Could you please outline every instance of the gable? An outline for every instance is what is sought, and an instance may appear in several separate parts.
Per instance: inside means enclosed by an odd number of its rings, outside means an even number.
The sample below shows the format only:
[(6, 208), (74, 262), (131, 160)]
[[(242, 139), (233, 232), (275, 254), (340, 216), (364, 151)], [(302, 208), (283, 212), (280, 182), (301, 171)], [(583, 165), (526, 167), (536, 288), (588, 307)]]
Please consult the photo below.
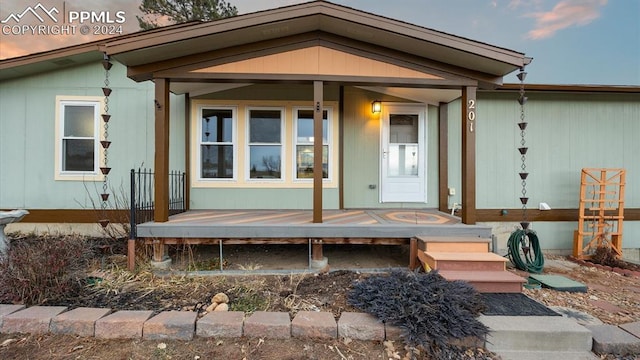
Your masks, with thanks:
[[(212, 55), (210, 59), (231, 49), (273, 41), (280, 41), (307, 34), (320, 33), (399, 54), (416, 59), (405, 68), (397, 62), (388, 61), (400, 66), (389, 66), (378, 61), (364, 61), (342, 54), (333, 60), (334, 51), (321, 50), (319, 55), (329, 55), (330, 62), (323, 68), (319, 62), (317, 67), (298, 74), (309, 76), (313, 74), (342, 74), (338, 65), (332, 66), (331, 61), (341, 61), (354, 71), (349, 76), (360, 78), (373, 74), (390, 74), (386, 76), (374, 76), (382, 82), (395, 78), (433, 81), (432, 85), (440, 86), (439, 79), (427, 75), (443, 76), (450, 79), (449, 74), (471, 80), (482, 88), (492, 88), (501, 84), (503, 76), (527, 65), (532, 60), (522, 53), (499, 47), (320, 0), (207, 22), (194, 22), (114, 37), (50, 52), (35, 54), (19, 58), (0, 61), (0, 79), (13, 78), (73, 65), (69, 60), (82, 63), (98, 60), (105, 54), (129, 68), (128, 76), (136, 81), (145, 81), (157, 76), (171, 78), (175, 73), (158, 75), (157, 72), (208, 60), (202, 57)], [(258, 73), (253, 68), (266, 65), (246, 58), (235, 59), (236, 65), (245, 69), (247, 74)], [(283, 54), (275, 57), (264, 57), (262, 61), (273, 59), (297, 73), (295, 63), (287, 62)], [(219, 74), (232, 74), (231, 64), (214, 69)], [(305, 57), (302, 51), (290, 53), (294, 58)], [(275, 76), (285, 70), (271, 66)], [(427, 64), (427, 68), (413, 67), (412, 64)], [(277, 81), (281, 80), (262, 77), (260, 81)], [(221, 79), (225, 81), (246, 81), (242, 79)], [(210, 63), (202, 66), (217, 66), (222, 64)], [(186, 63), (180, 61), (187, 58), (193, 61)], [(89, 54), (90, 60), (79, 56)], [(445, 71), (445, 75), (433, 70)], [(173, 66), (165, 67), (170, 62)]]
[(442, 77), (374, 59), (348, 53), (342, 51), (321, 46), (314, 46), (306, 48), (291, 50), (273, 54), (192, 70), (191, 73), (235, 73), (258, 74), (290, 74), (313, 75), (356, 76), (369, 77), (389, 77), (442, 80)]

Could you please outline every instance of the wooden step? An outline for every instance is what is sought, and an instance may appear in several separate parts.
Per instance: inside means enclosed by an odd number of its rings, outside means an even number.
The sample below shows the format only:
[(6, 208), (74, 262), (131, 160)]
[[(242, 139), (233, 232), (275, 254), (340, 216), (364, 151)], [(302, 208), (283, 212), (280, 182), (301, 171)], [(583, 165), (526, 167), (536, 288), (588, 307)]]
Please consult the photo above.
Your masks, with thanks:
[(418, 251), (419, 260), (428, 265), (431, 269), (446, 270), (457, 270), (478, 271), (482, 270), (491, 271), (502, 271), (506, 270), (506, 265), (507, 259), (497, 254), (486, 252), (461, 253), (451, 252), (430, 252)]
[(442, 270), (438, 273), (449, 281), (460, 280), (470, 283), (477, 291), (484, 293), (518, 293), (522, 292), (522, 285), (527, 281), (523, 278), (507, 271), (471, 271), (449, 270)]
[(491, 239), (476, 237), (458, 237), (436, 236), (416, 236), (418, 243), (418, 248), (423, 251), (434, 252), (488, 252)]

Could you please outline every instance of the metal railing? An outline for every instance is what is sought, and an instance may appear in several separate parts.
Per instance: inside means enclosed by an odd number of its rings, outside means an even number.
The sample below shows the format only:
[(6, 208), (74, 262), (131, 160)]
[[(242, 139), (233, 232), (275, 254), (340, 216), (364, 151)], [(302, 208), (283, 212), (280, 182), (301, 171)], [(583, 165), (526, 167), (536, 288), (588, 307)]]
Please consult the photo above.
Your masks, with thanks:
[[(131, 196), (130, 203), (130, 238), (133, 239), (137, 238), (137, 224), (153, 221), (154, 217), (155, 204), (154, 199), (154, 172), (150, 169), (140, 169), (131, 169), (130, 176), (130, 192)], [(176, 171), (169, 172), (169, 215), (174, 215), (186, 211), (186, 199), (185, 195), (186, 189), (185, 178), (186, 176), (184, 172)]]

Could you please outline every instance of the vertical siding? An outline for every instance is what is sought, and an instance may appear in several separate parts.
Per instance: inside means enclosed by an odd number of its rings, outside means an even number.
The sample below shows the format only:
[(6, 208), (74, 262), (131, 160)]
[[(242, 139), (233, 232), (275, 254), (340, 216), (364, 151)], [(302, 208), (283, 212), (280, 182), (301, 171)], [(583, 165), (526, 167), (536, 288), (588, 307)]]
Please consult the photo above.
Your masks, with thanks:
[[(305, 189), (293, 189), (289, 188), (283, 189), (272, 188), (268, 189), (252, 188), (193, 188), (191, 193), (192, 203), (192, 209), (296, 209), (313, 209), (313, 193), (311, 188)], [(323, 190), (323, 208), (328, 209), (338, 209), (338, 189), (334, 188)]]
[[(7, 86), (0, 85), (0, 209), (6, 207), (24, 207), (25, 199), (25, 191), (15, 191), (19, 184), (23, 184), (24, 184), (25, 174), (27, 166), (24, 155), (27, 149), (27, 144), (25, 140), (27, 131), (27, 125), (25, 121), (21, 121), (28, 108), (25, 97), (21, 94)], [(22, 190), (22, 185), (19, 190)]]
[[(477, 192), (476, 198), (477, 208), (505, 207), (519, 207), (517, 200), (521, 194), (519, 172), (521, 168), (520, 155), (517, 149), (520, 145), (520, 133), (517, 124), (520, 118), (518, 103), (514, 100), (509, 99), (504, 106), (498, 106), (479, 96), (477, 109), (477, 143), (476, 164), (477, 168), (476, 179)], [(528, 135), (527, 140), (533, 142)]]
[[(345, 91), (343, 123), (344, 162), (343, 166), (344, 172), (344, 204), (346, 208), (373, 207), (379, 207), (379, 182), (380, 127), (380, 116), (372, 114), (370, 104), (373, 99), (366, 91), (350, 87), (346, 87)], [(375, 189), (370, 189), (368, 185), (375, 185)]]
[[(102, 96), (101, 88), (104, 84), (104, 70), (99, 62), (61, 70), (3, 82), (0, 86), (0, 184), (0, 208), (70, 209), (93, 208), (102, 190), (102, 182), (82, 181), (54, 181), (56, 95)], [(109, 139), (113, 142), (108, 151), (111, 170), (109, 176), (110, 186), (117, 195), (128, 196), (129, 169), (140, 166), (153, 167), (154, 143), (154, 111), (152, 102), (154, 91), (153, 82), (137, 83), (125, 77), (126, 67), (116, 63), (110, 73), (110, 87), (114, 90), (109, 99), (111, 119), (109, 123)], [(171, 168), (184, 169), (184, 101), (182, 96), (171, 96), (172, 104), (171, 148), (172, 152)]]
[[(627, 172), (626, 207), (640, 207), (640, 188), (633, 184), (640, 184), (640, 163), (635, 157), (640, 151), (640, 143), (636, 140), (640, 131), (640, 100), (637, 95), (609, 94), (550, 94), (530, 93), (525, 112), (528, 125), (526, 133), (526, 145), (529, 149), (526, 158), (527, 170), (530, 174), (527, 180), (527, 193), (530, 207), (537, 207), (539, 202), (546, 202), (556, 208), (577, 208), (579, 199), (580, 174), (581, 168), (625, 168)], [(519, 198), (521, 187), (517, 174), (520, 170), (521, 160), (517, 149), (520, 145), (520, 132), (516, 125), (520, 120), (519, 106), (515, 100), (517, 94), (482, 93), (478, 102), (478, 208), (520, 207)]]
[(439, 110), (437, 106), (433, 106), (429, 105), (427, 111), (427, 117), (426, 132), (427, 142), (425, 148), (427, 152), (427, 166), (426, 170), (427, 192), (427, 207), (436, 208), (438, 207), (439, 200), (438, 185), (439, 187), (438, 164), (439, 157), (438, 134)]
[[(449, 136), (448, 143), (448, 182), (447, 187), (456, 189), (456, 195), (449, 197), (449, 207), (451, 207), (453, 203), (462, 203), (461, 192), (461, 123), (461, 114), (462, 112), (460, 100), (456, 100), (449, 103), (448, 110), (448, 132)], [(478, 122), (482, 121), (478, 114)]]
[[(626, 168), (625, 208), (640, 208), (640, 162), (637, 157), (640, 152), (640, 96), (636, 94), (576, 94), (554, 93), (527, 93), (529, 100), (524, 108), (528, 125), (526, 133), (526, 145), (529, 149), (526, 158), (527, 170), (530, 174), (527, 180), (527, 195), (529, 199), (529, 208), (537, 208), (540, 202), (547, 202), (553, 209), (577, 208), (579, 204), (580, 174), (582, 168)], [(483, 93), (478, 95), (477, 192), (477, 207), (482, 208), (520, 208), (521, 204), (518, 199), (521, 189), (520, 179), (517, 174), (520, 170), (521, 160), (517, 149), (520, 145), (520, 130), (516, 127), (521, 117), (516, 93)], [(537, 222), (532, 225), (542, 242), (543, 248), (569, 251), (573, 246), (573, 232), (577, 227), (577, 222)], [(623, 248), (640, 248), (640, 221), (625, 221)]]
[[(429, 106), (427, 112), (426, 136), (427, 162), (427, 203), (379, 203), (380, 179), (380, 115), (371, 114), (371, 101), (376, 100), (404, 103), (410, 103), (411, 101), (387, 96), (370, 92), (357, 88), (347, 87), (345, 91), (343, 124), (344, 122), (344, 204), (346, 208), (414, 208), (437, 207), (438, 201), (438, 154), (437, 107)], [(375, 189), (370, 189), (368, 185), (375, 185)]]

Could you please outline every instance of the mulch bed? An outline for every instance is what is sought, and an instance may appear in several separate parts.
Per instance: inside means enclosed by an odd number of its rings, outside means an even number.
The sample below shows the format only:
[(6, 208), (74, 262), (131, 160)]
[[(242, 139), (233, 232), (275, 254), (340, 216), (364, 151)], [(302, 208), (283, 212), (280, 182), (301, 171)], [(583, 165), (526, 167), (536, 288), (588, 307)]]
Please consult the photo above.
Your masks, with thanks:
[(483, 293), (482, 295), (487, 309), (483, 313), (484, 315), (491, 316), (562, 316), (544, 305), (536, 301), (521, 293)]

